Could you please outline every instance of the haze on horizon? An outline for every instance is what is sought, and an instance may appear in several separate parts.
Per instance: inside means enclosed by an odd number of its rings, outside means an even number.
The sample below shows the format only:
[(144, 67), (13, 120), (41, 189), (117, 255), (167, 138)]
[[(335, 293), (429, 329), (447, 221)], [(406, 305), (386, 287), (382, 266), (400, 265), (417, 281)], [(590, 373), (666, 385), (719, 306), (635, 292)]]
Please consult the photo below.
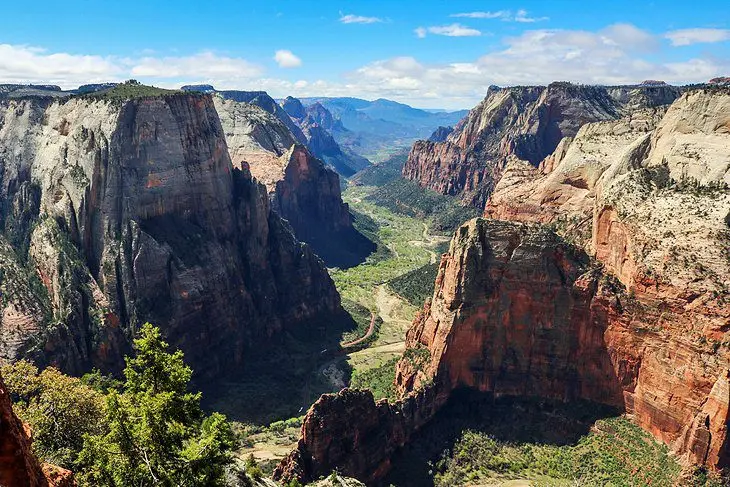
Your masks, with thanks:
[(563, 1), (547, 3), (530, 0), (518, 2), (467, 1), (339, 2), (324, 0), (316, 3), (287, 1), (258, 2), (225, 0), (209, 4), (184, 0), (172, 6), (163, 2), (113, 1), (98, 5), (79, 0), (71, 0), (62, 6), (48, 0), (38, 0), (32, 10), (17, 1), (3, 7), (8, 21), (0, 35), (0, 83), (49, 83), (72, 89), (80, 84), (131, 79), (167, 88), (196, 83), (212, 84), (218, 89), (265, 90), (274, 97), (353, 96), (367, 99), (386, 98), (423, 108), (468, 109), (482, 99), (489, 85), (545, 84), (556, 80), (592, 84), (634, 84), (650, 78), (677, 84), (692, 83), (730, 74), (730, 18), (724, 1), (708, 0), (700, 8), (688, 2), (630, 2), (626, 0), (598, 4)]

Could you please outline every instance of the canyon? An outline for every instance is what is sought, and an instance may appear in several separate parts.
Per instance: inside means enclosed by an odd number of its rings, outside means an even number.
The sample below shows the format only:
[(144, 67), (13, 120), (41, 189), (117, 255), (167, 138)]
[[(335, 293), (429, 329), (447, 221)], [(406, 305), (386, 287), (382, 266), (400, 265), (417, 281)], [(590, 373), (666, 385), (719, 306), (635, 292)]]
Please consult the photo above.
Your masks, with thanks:
[[(346, 390), (323, 398), (306, 414), (298, 447), (277, 469), (279, 478), (313, 478), (331, 469), (376, 483), (389, 471), (392, 454), (413, 438), (456, 391), (467, 388), (498, 397), (520, 397), (567, 402), (581, 400), (611, 406), (666, 445), (684, 465), (702, 465), (719, 472), (730, 462), (727, 427), (730, 416), (730, 253), (730, 172), (729, 91), (711, 86), (679, 92), (676, 88), (595, 89), (633, 106), (628, 111), (590, 110), (557, 122), (558, 133), (544, 129), (511, 133), (501, 130), (516, 121), (546, 111), (517, 111), (514, 90), (537, 99), (551, 91), (562, 93), (573, 88), (552, 85), (546, 91), (517, 88), (489, 95), (475, 113), (490, 113), (481, 120), (474, 113), (443, 144), (416, 143), (403, 172), (438, 191), (459, 193), (470, 204), (484, 204), (486, 218), (473, 219), (458, 229), (440, 263), (433, 293), (407, 333), (406, 351), (397, 366), (395, 384), (401, 399), (393, 403)], [(484, 157), (484, 148), (497, 150), (499, 163)], [(483, 123), (499, 130), (465, 130)]]

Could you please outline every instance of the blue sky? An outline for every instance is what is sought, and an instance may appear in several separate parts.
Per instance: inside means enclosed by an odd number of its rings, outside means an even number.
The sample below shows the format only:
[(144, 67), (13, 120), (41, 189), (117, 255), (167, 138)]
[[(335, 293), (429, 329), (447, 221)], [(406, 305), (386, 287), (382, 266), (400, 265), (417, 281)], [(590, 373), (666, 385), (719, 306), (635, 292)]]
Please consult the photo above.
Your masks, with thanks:
[(600, 2), (567, 0), (504, 2), (489, 0), (353, 1), (307, 0), (232, 1), (115, 1), (68, 0), (64, 2), (33, 0), (31, 9), (24, 1), (3, 5), (3, 27), (0, 33), (0, 82), (51, 82), (67, 88), (83, 83), (133, 78), (160, 86), (176, 87), (183, 83), (206, 82), (220, 89), (265, 89), (275, 96), (357, 96), (371, 99), (383, 97), (429, 108), (469, 108), (479, 101), (490, 84), (506, 85), (547, 83), (554, 80), (613, 84), (638, 82), (648, 78), (677, 83), (704, 81), (715, 76), (730, 75), (730, 10), (726, 1)]

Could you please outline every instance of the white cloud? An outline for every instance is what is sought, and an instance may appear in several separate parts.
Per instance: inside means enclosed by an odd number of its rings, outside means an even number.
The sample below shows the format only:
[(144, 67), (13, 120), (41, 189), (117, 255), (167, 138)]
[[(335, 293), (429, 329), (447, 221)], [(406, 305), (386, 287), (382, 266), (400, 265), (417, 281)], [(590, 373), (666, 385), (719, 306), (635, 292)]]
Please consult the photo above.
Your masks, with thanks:
[(487, 12), (482, 11), (476, 12), (459, 13), (450, 15), (450, 17), (464, 18), (481, 19), (503, 19), (512, 17), (510, 11), (502, 10), (501, 11)]
[(182, 78), (196, 76), (214, 78), (219, 77), (224, 78), (245, 79), (260, 76), (263, 72), (262, 68), (244, 59), (216, 55), (209, 51), (189, 56), (173, 57), (146, 57), (134, 63), (129, 74), (135, 77), (150, 78)]
[(547, 17), (528, 17), (528, 13), (525, 9), (521, 9), (516, 12), (513, 20), (516, 22), (525, 23), (530, 23), (548, 20), (550, 19)]
[(730, 40), (730, 30), (724, 29), (702, 28), (691, 28), (672, 31), (665, 34), (665, 37), (670, 40), (673, 46), (685, 46), (700, 43), (713, 43), (726, 41)]
[(58, 84), (65, 88), (91, 82), (96, 82), (123, 77), (124, 69), (120, 62), (109, 57), (90, 55), (79, 55), (64, 53), (50, 53), (42, 48), (4, 44), (0, 44), (0, 80), (13, 83), (45, 83)]
[(302, 63), (301, 59), (288, 50), (277, 50), (275, 54), (274, 59), (278, 64), (281, 68), (293, 68), (300, 67)]
[(426, 37), (427, 33), (452, 37), (458, 37), (481, 36), (482, 32), (476, 29), (470, 28), (457, 23), (441, 26), (432, 26), (427, 28), (419, 27), (414, 31), (419, 38)]
[(349, 14), (346, 15), (340, 14), (341, 15), (339, 19), (340, 22), (346, 24), (358, 23), (361, 24), (369, 24), (383, 22), (383, 19), (376, 17), (372, 17), (364, 16)]

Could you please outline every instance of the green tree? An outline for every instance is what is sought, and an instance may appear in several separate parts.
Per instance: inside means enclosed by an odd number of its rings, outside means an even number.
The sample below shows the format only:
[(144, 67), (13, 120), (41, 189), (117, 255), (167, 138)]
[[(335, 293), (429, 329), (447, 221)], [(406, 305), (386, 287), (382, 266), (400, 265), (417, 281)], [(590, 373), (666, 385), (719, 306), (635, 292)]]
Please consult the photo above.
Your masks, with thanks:
[(33, 433), (33, 449), (43, 460), (75, 470), (78, 456), (84, 446), (84, 435), (96, 435), (105, 433), (105, 401), (102, 393), (87, 385), (77, 378), (67, 376), (54, 368), (48, 368), (39, 373), (38, 368), (26, 361), (19, 361), (14, 364), (2, 366), (2, 374), (9, 392), (14, 402), (14, 408), (19, 417), (30, 426)]
[(157, 328), (147, 323), (141, 329), (139, 338), (134, 342), (136, 357), (127, 359), (122, 393), (111, 389), (107, 397), (107, 410), (108, 434), (87, 436), (80, 460), (84, 463), (80, 481), (93, 485), (113, 487), (133, 486), (213, 486), (222, 484), (226, 467), (232, 462), (231, 452), (235, 445), (235, 436), (224, 415), (217, 413), (205, 417), (200, 406), (201, 394), (187, 391), (193, 371), (184, 364), (182, 351), (170, 353)]

